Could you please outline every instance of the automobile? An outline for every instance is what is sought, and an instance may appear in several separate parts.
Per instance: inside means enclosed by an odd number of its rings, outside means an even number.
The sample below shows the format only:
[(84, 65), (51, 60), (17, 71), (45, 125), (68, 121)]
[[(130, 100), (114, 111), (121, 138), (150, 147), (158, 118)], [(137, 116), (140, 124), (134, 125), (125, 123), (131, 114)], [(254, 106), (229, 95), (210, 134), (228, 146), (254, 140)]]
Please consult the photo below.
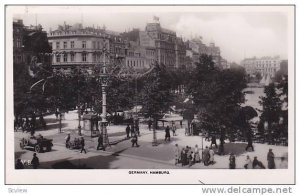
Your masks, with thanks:
[(36, 152), (38, 153), (46, 151), (46, 152), (50, 152), (52, 149), (53, 144), (52, 141), (54, 140), (45, 138), (44, 137), (40, 135), (38, 136), (31, 136), (28, 138), (22, 138), (20, 141), (20, 148), (23, 149), (32, 149)]

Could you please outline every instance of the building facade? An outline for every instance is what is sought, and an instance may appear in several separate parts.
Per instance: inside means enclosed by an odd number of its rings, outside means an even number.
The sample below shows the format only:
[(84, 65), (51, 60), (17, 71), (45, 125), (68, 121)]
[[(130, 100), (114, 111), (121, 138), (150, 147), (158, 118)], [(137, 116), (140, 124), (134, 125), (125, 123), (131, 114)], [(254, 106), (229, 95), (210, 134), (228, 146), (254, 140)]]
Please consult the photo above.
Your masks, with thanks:
[(242, 61), (241, 64), (245, 69), (246, 73), (249, 75), (253, 75), (257, 73), (260, 73), (262, 77), (268, 76), (272, 77), (271, 78), (275, 76), (276, 72), (280, 69), (280, 65), (281, 61), (279, 56), (274, 56), (276, 57), (269, 57), (255, 58), (257, 57), (251, 58), (247, 58)]
[(107, 49), (110, 50), (109, 45), (109, 41), (108, 37), (102, 29), (89, 28), (83, 28), (81, 24), (75, 24), (74, 26), (70, 26), (65, 24), (63, 26), (59, 26), (57, 30), (51, 31), (48, 34), (49, 42), (52, 47), (53, 52), (52, 65), (54, 70), (62, 70), (68, 72), (72, 69), (78, 66), (87, 70), (91, 71), (94, 66), (100, 63), (100, 59), (102, 52), (103, 47), (106, 46)]
[(51, 61), (51, 49), (48, 43), (47, 34), (43, 29), (41, 25), (33, 26), (25, 26), (22, 20), (17, 19), (13, 21), (13, 65), (30, 65), (32, 61), (33, 57), (36, 57), (36, 62), (41, 63), (45, 65), (50, 65)]
[(156, 60), (160, 64), (164, 64), (168, 68), (174, 69), (175, 68), (179, 68), (184, 65), (185, 51), (185, 45), (181, 38), (176, 37), (176, 32), (161, 27), (160, 23), (157, 21), (152, 23), (148, 23), (146, 26), (145, 31), (140, 31), (140, 45), (152, 51), (155, 49)]

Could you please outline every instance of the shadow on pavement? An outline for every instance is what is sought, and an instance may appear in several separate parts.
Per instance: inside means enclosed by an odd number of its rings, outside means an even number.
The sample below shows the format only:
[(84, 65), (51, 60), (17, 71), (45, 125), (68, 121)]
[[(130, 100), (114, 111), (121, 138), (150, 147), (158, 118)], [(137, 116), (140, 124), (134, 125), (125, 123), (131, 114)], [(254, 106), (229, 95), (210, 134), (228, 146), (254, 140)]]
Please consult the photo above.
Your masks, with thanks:
[(25, 151), (21, 151), (19, 152), (15, 152), (15, 159), (17, 159), (21, 157), (22, 155), (26, 153)]
[(224, 154), (226, 155), (232, 153), (233, 153), (238, 156), (239, 155), (240, 155), (246, 152), (245, 147), (246, 149), (247, 144), (245, 143), (225, 143), (224, 146)]
[[(46, 130), (58, 129), (59, 127), (59, 123), (55, 124), (51, 124), (46, 126)], [(61, 128), (63, 128), (67, 127), (67, 123), (62, 123), (61, 126)], [(39, 129), (41, 130), (36, 130), (38, 131), (42, 131), (45, 129)]]
[(110, 169), (111, 162), (117, 160), (117, 157), (111, 155), (109, 156), (95, 156), (87, 158), (82, 159), (78, 159), (68, 160), (69, 158), (54, 161), (42, 162), (40, 166), (40, 169)]

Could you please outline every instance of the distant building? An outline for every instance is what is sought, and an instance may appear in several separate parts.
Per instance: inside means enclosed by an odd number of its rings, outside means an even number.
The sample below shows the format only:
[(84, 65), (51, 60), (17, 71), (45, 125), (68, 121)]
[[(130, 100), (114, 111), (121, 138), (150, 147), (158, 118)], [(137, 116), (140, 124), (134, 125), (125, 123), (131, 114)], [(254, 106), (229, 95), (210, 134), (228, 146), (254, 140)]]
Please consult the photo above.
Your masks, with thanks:
[[(222, 69), (224, 69), (228, 68), (227, 61), (223, 58), (221, 56), (220, 48), (216, 46), (215, 45), (214, 43), (210, 43), (208, 46), (203, 43), (202, 41), (202, 37), (196, 37), (186, 42), (187, 48), (187, 56), (190, 56), (193, 63), (197, 63), (199, 62), (199, 58), (202, 54), (211, 55), (216, 67), (218, 67)], [(192, 53), (192, 58), (191, 56)]]
[(103, 62), (103, 48), (106, 48), (109, 52), (109, 63), (113, 65), (120, 63), (120, 64), (124, 63), (124, 59), (126, 54), (126, 43), (122, 38), (119, 33), (111, 31), (105, 29), (105, 27), (101, 28), (89, 27), (83, 27), (82, 24), (76, 24), (72, 26), (65, 24), (60, 26), (55, 30), (48, 32), (49, 42), (52, 47), (53, 51), (53, 56), (52, 63), (54, 70), (62, 70), (66, 72), (70, 72), (72, 68), (73, 69), (79, 66), (83, 69), (85, 69), (90, 73), (92, 73), (92, 69), (97, 65)]
[(37, 57), (37, 62), (42, 63), (46, 65), (50, 65), (51, 61), (50, 57), (51, 49), (48, 43), (47, 34), (43, 29), (41, 25), (33, 26), (25, 26), (22, 20), (14, 20), (13, 23), (13, 61), (14, 65), (21, 65), (25, 66), (30, 64), (34, 56)]
[(255, 57), (251, 58), (247, 58), (242, 61), (241, 64), (245, 69), (246, 73), (249, 75), (253, 75), (257, 73), (260, 73), (262, 77), (266, 77), (267, 76), (271, 77), (271, 78), (275, 76), (275, 74), (280, 68), (281, 58), (280, 60), (279, 56), (274, 56), (276, 57), (267, 57), (257, 58)]
[[(161, 26), (158, 20), (155, 21), (147, 24), (145, 30), (146, 31), (140, 31), (140, 45), (147, 48), (151, 48), (151, 49), (155, 48), (157, 62), (160, 64), (164, 64), (167, 68), (176, 68), (177, 64), (179, 67), (180, 61), (179, 63), (180, 57), (177, 58), (178, 62), (176, 63), (176, 53), (182, 55), (184, 51), (178, 51), (183, 48), (181, 45), (180, 41), (177, 42), (176, 32), (161, 27)], [(181, 56), (182, 60), (184, 56)], [(178, 44), (177, 46), (175, 45)]]

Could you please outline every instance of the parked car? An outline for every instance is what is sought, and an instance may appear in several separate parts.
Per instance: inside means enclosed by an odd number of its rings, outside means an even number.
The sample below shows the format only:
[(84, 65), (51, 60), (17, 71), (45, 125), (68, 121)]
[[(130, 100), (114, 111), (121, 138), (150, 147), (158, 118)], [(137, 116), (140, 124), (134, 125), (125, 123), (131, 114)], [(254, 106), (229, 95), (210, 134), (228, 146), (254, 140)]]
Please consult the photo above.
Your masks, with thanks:
[(40, 135), (38, 136), (31, 136), (28, 138), (22, 138), (20, 141), (20, 148), (23, 149), (34, 149), (34, 151), (38, 153), (46, 151), (49, 152), (52, 150), (53, 143), (51, 142), (54, 140), (50, 139), (42, 138), (44, 137)]

